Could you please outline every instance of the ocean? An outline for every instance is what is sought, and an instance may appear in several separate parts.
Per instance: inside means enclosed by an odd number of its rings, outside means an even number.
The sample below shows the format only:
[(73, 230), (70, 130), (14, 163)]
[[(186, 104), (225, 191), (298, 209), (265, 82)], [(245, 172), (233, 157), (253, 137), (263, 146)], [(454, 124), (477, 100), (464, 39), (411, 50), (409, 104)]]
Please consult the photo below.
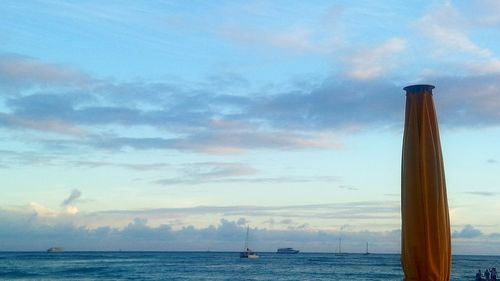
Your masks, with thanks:
[[(399, 255), (391, 254), (372, 254), (368, 255), (356, 254), (338, 255), (323, 253), (301, 253), (294, 255), (280, 255), (273, 253), (259, 253), (260, 258), (256, 260), (240, 259), (238, 253), (234, 252), (72, 252), (56, 253), (34, 252), (0, 252), (0, 280), (160, 280), (321, 280), (402, 280), (403, 274), (400, 266)], [(500, 266), (500, 256), (461, 256), (453, 256), (452, 280), (473, 280), (477, 270)]]

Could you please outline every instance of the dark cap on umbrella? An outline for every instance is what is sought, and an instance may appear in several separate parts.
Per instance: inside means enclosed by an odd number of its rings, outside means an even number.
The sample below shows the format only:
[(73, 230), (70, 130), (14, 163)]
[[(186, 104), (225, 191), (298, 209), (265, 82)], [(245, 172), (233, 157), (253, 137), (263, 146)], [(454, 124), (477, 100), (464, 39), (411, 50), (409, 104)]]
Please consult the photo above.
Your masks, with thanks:
[(405, 90), (407, 94), (416, 93), (428, 92), (432, 94), (432, 90), (433, 88), (434, 90), (435, 86), (427, 84), (419, 84), (415, 85), (411, 85), (403, 88), (403, 90)]

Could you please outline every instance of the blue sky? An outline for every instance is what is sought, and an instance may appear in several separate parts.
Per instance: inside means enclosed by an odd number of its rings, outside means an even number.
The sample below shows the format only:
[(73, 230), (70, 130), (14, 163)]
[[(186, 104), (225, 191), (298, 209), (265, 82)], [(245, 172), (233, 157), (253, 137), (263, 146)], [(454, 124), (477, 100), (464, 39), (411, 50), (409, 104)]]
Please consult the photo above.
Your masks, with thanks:
[(202, 250), (209, 249), (240, 250), (246, 225), (252, 226), (254, 248), (261, 251), (290, 246), (309, 251), (334, 251), (338, 237), (343, 237), (345, 251), (362, 252), (367, 241), (376, 252), (399, 252), (400, 218), (400, 166), (405, 86), (415, 83), (433, 84), (444, 156), (455, 253), (500, 253), (499, 161), (500, 117), (500, 5), (495, 0), (476, 1), (308, 1), (103, 1), (4, 1), (0, 7), (0, 186), (0, 248), (8, 250), (43, 250), (55, 244), (76, 250)]

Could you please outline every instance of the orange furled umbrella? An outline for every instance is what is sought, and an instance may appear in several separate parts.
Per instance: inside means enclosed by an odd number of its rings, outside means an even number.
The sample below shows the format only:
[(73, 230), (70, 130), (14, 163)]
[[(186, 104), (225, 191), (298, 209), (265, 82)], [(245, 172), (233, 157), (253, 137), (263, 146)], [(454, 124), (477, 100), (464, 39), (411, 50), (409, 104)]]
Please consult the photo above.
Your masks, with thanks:
[(414, 85), (403, 88), (406, 92), (406, 106), (402, 156), (401, 199), (402, 225), (402, 238), (401, 261), (406, 280), (433, 281), (448, 281), (450, 276), (451, 260), (451, 247), (449, 215), (443, 162), (437, 120), (432, 95), (433, 85)]

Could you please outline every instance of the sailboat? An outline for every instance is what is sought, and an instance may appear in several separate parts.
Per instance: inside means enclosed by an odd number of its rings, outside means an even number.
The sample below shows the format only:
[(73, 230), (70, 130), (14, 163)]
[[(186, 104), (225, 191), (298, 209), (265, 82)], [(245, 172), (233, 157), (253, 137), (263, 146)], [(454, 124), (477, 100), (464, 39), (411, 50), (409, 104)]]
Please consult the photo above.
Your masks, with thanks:
[(251, 250), (250, 249), (248, 245), (249, 235), (249, 226), (247, 226), (247, 229), (245, 243), (244, 249), (241, 253), (240, 251), (240, 258), (256, 259), (259, 257), (256, 252), (255, 252)]
[(346, 255), (346, 253), (343, 253), (341, 249), (341, 242), (342, 240), (343, 239), (339, 238), (338, 250), (339, 251), (334, 254), (340, 256), (342, 255)]
[(368, 242), (366, 242), (366, 253), (365, 251), (364, 255), (369, 255), (370, 254), (368, 250)]

